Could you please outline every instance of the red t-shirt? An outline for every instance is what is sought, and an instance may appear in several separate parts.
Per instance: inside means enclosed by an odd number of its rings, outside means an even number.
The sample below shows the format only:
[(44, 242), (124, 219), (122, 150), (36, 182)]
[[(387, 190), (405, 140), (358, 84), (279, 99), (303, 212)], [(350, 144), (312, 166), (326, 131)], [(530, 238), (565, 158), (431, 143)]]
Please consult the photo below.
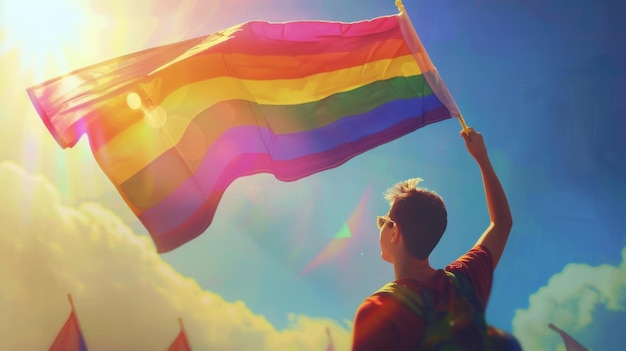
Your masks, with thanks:
[[(358, 308), (355, 316), (353, 330), (353, 351), (388, 350), (408, 350), (419, 341), (425, 328), (424, 322), (411, 310), (399, 300), (388, 294), (381, 294), (368, 297)], [(464, 255), (447, 266), (445, 270), (455, 274), (465, 276), (469, 281), (484, 309), (486, 307), (493, 279), (493, 260), (490, 252), (484, 246), (476, 245)], [(447, 288), (452, 284), (443, 270), (438, 270), (434, 276), (427, 282), (420, 282), (410, 279), (397, 280), (396, 283), (406, 286), (419, 293), (420, 289), (426, 289), (436, 305), (438, 301), (446, 298), (441, 295), (446, 291), (455, 290)]]

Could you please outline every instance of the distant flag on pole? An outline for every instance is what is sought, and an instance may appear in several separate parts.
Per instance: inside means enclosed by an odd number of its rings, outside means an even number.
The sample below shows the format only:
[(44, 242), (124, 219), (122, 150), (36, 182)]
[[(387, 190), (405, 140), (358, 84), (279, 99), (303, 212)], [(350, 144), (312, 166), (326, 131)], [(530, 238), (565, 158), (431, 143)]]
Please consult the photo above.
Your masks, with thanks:
[(329, 327), (326, 327), (326, 332), (328, 339), (328, 345), (326, 349), (326, 351), (335, 351), (334, 345), (333, 344), (331, 332)]
[(49, 349), (51, 351), (87, 351), (87, 347), (84, 338), (82, 334), (77, 315), (76, 314), (71, 294), (68, 294), (68, 298), (71, 306), (71, 313)]
[(550, 323), (549, 326), (551, 329), (559, 333), (564, 341), (565, 345), (567, 351), (588, 351), (590, 350), (581, 344), (567, 333), (564, 331), (555, 326), (554, 324)]
[(293, 181), (340, 165), (358, 155), (431, 123), (458, 116), (462, 122), (458, 108), (423, 46), (401, 4), (398, 0), (399, 14), (355, 22), (301, 21), (282, 23), (251, 21), (225, 29), (214, 34), (141, 51), (80, 69), (29, 88), (27, 92), (43, 121), (59, 144), (64, 148), (74, 146), (83, 134), (87, 134), (94, 157), (134, 213), (146, 227), (160, 253), (170, 251), (200, 235), (209, 227), (223, 193), (236, 178), (259, 173), (271, 173), (281, 181)]
[(166, 351), (191, 351), (191, 349), (186, 333), (183, 323), (181, 318), (177, 318), (181, 329), (179, 333), (176, 338)]

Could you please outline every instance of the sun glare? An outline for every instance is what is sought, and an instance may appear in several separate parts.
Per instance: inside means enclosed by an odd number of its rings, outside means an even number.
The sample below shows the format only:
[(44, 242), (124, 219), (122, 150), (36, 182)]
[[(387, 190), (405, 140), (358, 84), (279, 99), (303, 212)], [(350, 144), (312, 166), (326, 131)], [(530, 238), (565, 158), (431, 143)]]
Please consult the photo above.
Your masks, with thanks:
[(57, 0), (53, 1), (35, 0), (5, 0), (0, 2), (0, 30), (4, 39), (0, 45), (0, 54), (8, 51), (15, 50), (19, 53), (21, 68), (26, 71), (32, 71), (36, 76), (50, 69), (65, 71), (70, 68), (71, 52), (78, 52), (78, 48), (84, 48), (86, 44), (85, 35), (91, 24), (91, 18), (82, 0)]

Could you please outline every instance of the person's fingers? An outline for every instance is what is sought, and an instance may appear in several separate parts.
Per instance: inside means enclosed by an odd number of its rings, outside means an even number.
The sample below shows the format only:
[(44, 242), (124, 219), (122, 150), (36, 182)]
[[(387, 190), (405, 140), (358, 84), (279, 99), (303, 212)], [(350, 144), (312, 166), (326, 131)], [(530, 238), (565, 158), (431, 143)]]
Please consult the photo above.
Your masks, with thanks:
[(476, 133), (472, 127), (468, 127), (467, 129), (463, 129), (460, 133), (466, 142), (471, 142), (472, 134), (474, 134)]
[(469, 143), (469, 134), (466, 130), (462, 130), (460, 133), (460, 134), (466, 143)]

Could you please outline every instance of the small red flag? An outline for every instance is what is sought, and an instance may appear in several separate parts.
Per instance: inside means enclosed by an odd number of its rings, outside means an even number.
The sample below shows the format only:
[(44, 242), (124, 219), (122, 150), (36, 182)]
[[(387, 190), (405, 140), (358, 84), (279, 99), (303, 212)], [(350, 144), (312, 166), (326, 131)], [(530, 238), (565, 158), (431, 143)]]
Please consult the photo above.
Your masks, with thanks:
[(75, 312), (72, 299), (71, 294), (67, 294), (70, 301), (71, 307), (71, 312), (67, 320), (51, 346), (49, 350), (52, 351), (87, 351), (87, 347), (81, 331), (77, 316)]
[(166, 351), (190, 351), (192, 350), (187, 337), (181, 318), (179, 318), (179, 323), (181, 327), (181, 329), (178, 335), (171, 345), (169, 347)]

